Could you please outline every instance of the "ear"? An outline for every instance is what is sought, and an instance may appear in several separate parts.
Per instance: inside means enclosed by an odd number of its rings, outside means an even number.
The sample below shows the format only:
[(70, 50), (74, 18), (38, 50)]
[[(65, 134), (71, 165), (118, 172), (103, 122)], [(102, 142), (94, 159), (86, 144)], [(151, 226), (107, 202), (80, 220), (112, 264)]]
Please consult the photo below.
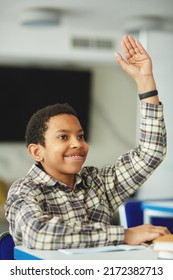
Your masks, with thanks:
[(28, 149), (28, 151), (34, 160), (39, 162), (42, 161), (43, 157), (42, 156), (42, 152), (41, 145), (37, 144), (30, 144), (27, 149)]

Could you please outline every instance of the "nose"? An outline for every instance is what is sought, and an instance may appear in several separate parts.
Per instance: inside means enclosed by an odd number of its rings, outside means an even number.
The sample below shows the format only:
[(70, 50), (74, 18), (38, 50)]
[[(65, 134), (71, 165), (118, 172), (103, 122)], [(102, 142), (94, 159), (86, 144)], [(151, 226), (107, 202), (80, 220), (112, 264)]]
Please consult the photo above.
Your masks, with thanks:
[(70, 147), (73, 148), (78, 148), (82, 146), (82, 144), (80, 140), (76, 138), (73, 138), (70, 143)]

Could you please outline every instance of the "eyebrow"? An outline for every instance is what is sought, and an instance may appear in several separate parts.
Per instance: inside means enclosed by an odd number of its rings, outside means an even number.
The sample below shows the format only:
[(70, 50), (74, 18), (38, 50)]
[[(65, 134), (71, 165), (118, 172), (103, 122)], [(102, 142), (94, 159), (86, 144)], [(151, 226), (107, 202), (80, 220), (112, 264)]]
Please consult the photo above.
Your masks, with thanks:
[[(66, 133), (70, 132), (70, 130), (62, 129), (55, 131), (58, 133)], [(77, 131), (78, 133), (83, 132), (85, 131), (81, 128), (82, 129), (80, 129)]]

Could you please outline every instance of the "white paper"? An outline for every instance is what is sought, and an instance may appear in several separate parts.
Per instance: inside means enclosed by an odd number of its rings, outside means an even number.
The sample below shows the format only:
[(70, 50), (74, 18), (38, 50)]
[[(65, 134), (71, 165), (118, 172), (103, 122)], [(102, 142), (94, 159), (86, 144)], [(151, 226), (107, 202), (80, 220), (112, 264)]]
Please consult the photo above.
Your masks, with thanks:
[(131, 246), (133, 245), (120, 244), (122, 245), (115, 245), (117, 246), (110, 245), (112, 246), (97, 247), (87, 248), (65, 249), (60, 249), (57, 251), (66, 254), (80, 254), (97, 253), (107, 252), (116, 251), (122, 251), (137, 250), (146, 249), (146, 247), (141, 245), (137, 245)]

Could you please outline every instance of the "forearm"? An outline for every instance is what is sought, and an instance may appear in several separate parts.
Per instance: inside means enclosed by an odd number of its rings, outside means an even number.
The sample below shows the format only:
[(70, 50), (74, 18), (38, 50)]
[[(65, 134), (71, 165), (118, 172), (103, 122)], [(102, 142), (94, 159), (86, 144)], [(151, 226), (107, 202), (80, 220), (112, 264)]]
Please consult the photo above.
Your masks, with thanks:
[[(14, 228), (12, 234), (15, 238), (16, 233), (22, 234), (22, 244), (29, 248), (35, 249), (48, 250), (55, 250), (65, 248), (77, 248), (94, 247), (111, 245), (115, 245), (124, 242), (124, 229), (120, 226), (106, 225), (103, 223), (95, 222), (97, 223), (83, 223), (79, 221), (69, 222), (62, 222), (58, 217), (54, 217), (50, 219), (45, 216), (34, 218), (33, 217), (28, 218), (27, 212), (26, 215), (22, 215), (18, 212), (17, 216), (18, 218), (15, 224), (15, 230)], [(17, 240), (16, 241), (17, 245), (21, 245)]]

